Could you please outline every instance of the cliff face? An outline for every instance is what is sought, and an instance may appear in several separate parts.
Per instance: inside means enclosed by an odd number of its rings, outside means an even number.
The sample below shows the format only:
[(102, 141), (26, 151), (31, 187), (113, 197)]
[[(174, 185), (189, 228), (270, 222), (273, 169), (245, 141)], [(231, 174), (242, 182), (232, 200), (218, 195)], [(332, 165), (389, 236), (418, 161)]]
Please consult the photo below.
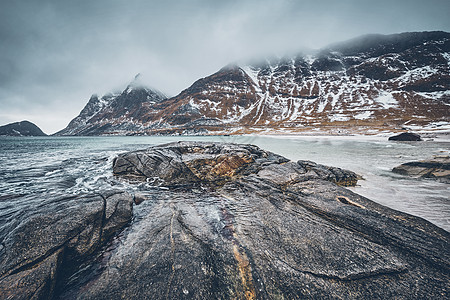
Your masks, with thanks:
[(17, 122), (8, 124), (3, 126), (0, 126), (0, 136), (46, 136), (46, 135), (39, 127), (32, 123), (28, 121), (20, 121), (22, 122)]
[[(75, 119), (70, 130), (66, 128), (59, 134), (110, 134), (116, 132), (133, 134), (178, 133), (221, 133), (248, 132), (264, 130), (282, 130), (299, 131), (315, 128), (358, 128), (368, 127), (374, 130), (393, 129), (408, 125), (429, 125), (435, 123), (450, 124), (450, 34), (443, 32), (423, 32), (391, 35), (371, 35), (332, 45), (313, 54), (301, 54), (291, 57), (267, 59), (262, 62), (242, 65), (229, 65), (212, 75), (201, 79), (175, 97), (167, 99), (157, 93), (149, 98), (145, 93), (127, 94), (125, 90), (120, 96), (121, 101), (113, 101), (105, 106), (96, 105), (97, 111), (92, 117), (83, 119), (82, 125), (77, 125)], [(103, 102), (95, 97), (91, 102)], [(130, 104), (136, 109), (127, 109)]]

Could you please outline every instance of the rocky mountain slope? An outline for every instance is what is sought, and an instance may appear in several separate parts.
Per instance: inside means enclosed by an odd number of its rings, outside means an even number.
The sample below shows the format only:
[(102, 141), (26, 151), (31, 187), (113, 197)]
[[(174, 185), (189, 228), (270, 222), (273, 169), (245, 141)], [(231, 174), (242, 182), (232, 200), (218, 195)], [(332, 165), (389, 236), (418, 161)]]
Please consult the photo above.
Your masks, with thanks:
[(156, 90), (145, 87), (140, 81), (139, 73), (123, 92), (114, 94), (112, 93), (100, 97), (96, 94), (92, 95), (88, 102), (78, 116), (72, 120), (66, 128), (56, 133), (56, 135), (91, 135), (114, 134), (125, 134), (142, 130), (147, 129), (146, 122), (154, 112), (153, 105), (168, 98), (164, 94)]
[[(199, 80), (175, 97), (168, 99), (140, 99), (137, 104), (143, 107), (132, 114), (128, 112), (111, 119), (106, 111), (112, 110), (112, 104), (129, 105), (125, 101), (113, 102), (101, 109), (89, 119), (83, 119), (81, 127), (71, 121), (73, 130), (64, 130), (59, 134), (107, 134), (116, 133), (118, 129), (129, 134), (182, 133), (240, 133), (260, 131), (284, 131), (299, 132), (307, 130), (339, 131), (358, 130), (369, 132), (398, 129), (408, 125), (437, 126), (450, 123), (450, 33), (440, 32), (422, 32), (390, 35), (369, 35), (333, 45), (316, 52), (289, 57), (268, 59), (256, 63), (226, 66), (215, 74)], [(113, 107), (120, 112), (126, 112), (123, 108)], [(134, 98), (128, 97), (129, 101), (134, 103)]]
[(20, 121), (22, 122), (17, 122), (8, 124), (3, 126), (0, 126), (0, 136), (46, 136), (46, 135), (39, 127), (32, 123), (28, 121)]

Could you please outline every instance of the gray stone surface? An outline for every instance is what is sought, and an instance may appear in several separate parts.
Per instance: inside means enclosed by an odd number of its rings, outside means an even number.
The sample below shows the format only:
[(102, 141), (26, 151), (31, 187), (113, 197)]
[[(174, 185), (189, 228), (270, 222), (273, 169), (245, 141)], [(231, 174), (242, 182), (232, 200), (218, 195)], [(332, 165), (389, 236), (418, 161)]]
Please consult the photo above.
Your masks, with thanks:
[(354, 173), (305, 162), (293, 163), (282, 157), (249, 145), (194, 143), (183, 142), (160, 146), (121, 155), (114, 163), (114, 172), (122, 178), (158, 183), (161, 189), (151, 188), (141, 192), (140, 197), (147, 197), (135, 210), (135, 220), (121, 238), (121, 243), (108, 254), (96, 279), (72, 291), (76, 299), (271, 299), (322, 298), (333, 299), (444, 298), (448, 296), (449, 268), (449, 233), (419, 218), (386, 208), (335, 184), (337, 173), (351, 178)]
[(354, 185), (359, 177), (353, 172), (304, 161), (292, 162), (283, 157), (250, 145), (179, 142), (122, 154), (113, 162), (113, 171), (118, 181), (125, 181), (137, 190), (134, 198), (127, 193), (115, 192), (52, 200), (7, 233), (0, 248), (0, 299), (305, 299), (448, 299), (450, 272), (449, 233), (422, 219), (381, 206), (338, 185)]
[(0, 299), (47, 299), (52, 297), (57, 281), (66, 276), (60, 271), (75, 260), (81, 259), (90, 255), (99, 248), (130, 221), (132, 216), (132, 204), (133, 198), (129, 193), (119, 192), (103, 192), (99, 194), (68, 197), (63, 197), (49, 201), (42, 205), (39, 210), (32, 213), (17, 224), (2, 239), (2, 249), (0, 257)]
[(407, 162), (396, 167), (391, 171), (399, 174), (419, 178), (430, 178), (435, 179), (442, 182), (450, 183), (450, 156), (440, 156), (429, 159), (420, 161)]

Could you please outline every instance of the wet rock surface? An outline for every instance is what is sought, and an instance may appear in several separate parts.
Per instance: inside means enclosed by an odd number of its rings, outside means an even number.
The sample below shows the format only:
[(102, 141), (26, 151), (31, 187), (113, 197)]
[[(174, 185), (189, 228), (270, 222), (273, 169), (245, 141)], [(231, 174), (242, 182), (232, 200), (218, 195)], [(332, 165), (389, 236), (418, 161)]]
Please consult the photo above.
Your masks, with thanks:
[(120, 155), (114, 162), (113, 171), (120, 178), (150, 184), (147, 190), (141, 190), (139, 205), (134, 208), (134, 221), (124, 232), (116, 246), (105, 255), (105, 259), (98, 266), (98, 275), (86, 284), (72, 290), (69, 294), (78, 299), (260, 299), (331, 298), (347, 299), (392, 298), (442, 298), (448, 296), (449, 268), (449, 233), (419, 218), (386, 208), (335, 184), (335, 182), (356, 182), (356, 174), (341, 169), (331, 168), (304, 161), (292, 162), (282, 157), (250, 145), (198, 143), (183, 142), (164, 145)]
[(430, 159), (405, 163), (393, 168), (392, 172), (404, 175), (420, 178), (431, 178), (446, 183), (450, 183), (450, 156), (441, 156), (439, 157), (434, 157)]
[(130, 194), (119, 191), (109, 191), (97, 194), (66, 197), (61, 197), (57, 199), (46, 199), (38, 210), (31, 213), (20, 221), (18, 220), (9, 225), (9, 232), (1, 232), (2, 244), (0, 250), (0, 299), (50, 299), (58, 287), (66, 277), (65, 272), (71, 269), (72, 264), (87, 257), (95, 252), (130, 221), (132, 216), (132, 204), (133, 198)]
[(44, 202), (42, 210), (33, 213), (22, 223), (12, 224), (10, 232), (0, 231), (3, 241), (0, 248), (0, 299), (277, 299), (318, 298), (335, 299), (444, 298), (448, 296), (450, 272), (449, 233), (422, 219), (381, 206), (341, 186), (355, 185), (359, 176), (351, 171), (321, 165), (308, 161), (293, 161), (251, 145), (187, 142), (178, 142), (119, 155), (113, 162), (113, 171), (118, 180), (137, 187), (134, 197), (124, 192), (109, 192)]

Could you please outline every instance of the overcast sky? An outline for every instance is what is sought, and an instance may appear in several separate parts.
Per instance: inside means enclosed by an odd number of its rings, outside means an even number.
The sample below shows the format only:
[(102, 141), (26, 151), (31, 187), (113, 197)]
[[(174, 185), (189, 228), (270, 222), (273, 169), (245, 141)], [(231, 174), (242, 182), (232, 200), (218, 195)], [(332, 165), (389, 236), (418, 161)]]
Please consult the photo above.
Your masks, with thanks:
[(410, 31), (450, 30), (450, 0), (309, 0), (229, 0), (161, 0), (0, 0), (0, 125), (26, 119), (36, 124), (47, 133), (53, 133), (65, 127), (80, 111), (94, 92), (100, 95), (113, 90), (121, 90), (132, 80), (137, 73), (141, 73), (143, 82), (171, 96), (175, 95), (198, 79), (209, 75), (231, 62), (261, 57), (272, 53), (280, 55), (297, 51), (304, 48), (320, 48), (330, 43), (344, 40), (368, 33), (379, 33), (386, 34)]

